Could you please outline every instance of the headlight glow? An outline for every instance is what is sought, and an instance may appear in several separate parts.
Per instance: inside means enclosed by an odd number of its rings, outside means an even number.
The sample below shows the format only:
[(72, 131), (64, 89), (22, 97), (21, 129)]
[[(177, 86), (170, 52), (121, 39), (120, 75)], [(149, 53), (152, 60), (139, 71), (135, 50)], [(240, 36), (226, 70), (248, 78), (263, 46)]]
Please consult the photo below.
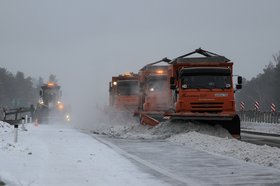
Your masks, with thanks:
[(40, 98), (38, 102), (39, 102), (39, 104), (43, 105), (44, 103), (42, 98)]
[(163, 70), (157, 70), (156, 73), (161, 74), (165, 73), (164, 72)]
[(57, 107), (59, 110), (63, 110), (64, 109), (64, 105), (61, 103), (57, 105)]
[(68, 114), (65, 116), (67, 121), (70, 121), (70, 115)]
[(153, 92), (154, 90), (153, 86), (151, 89), (150, 87), (150, 91)]

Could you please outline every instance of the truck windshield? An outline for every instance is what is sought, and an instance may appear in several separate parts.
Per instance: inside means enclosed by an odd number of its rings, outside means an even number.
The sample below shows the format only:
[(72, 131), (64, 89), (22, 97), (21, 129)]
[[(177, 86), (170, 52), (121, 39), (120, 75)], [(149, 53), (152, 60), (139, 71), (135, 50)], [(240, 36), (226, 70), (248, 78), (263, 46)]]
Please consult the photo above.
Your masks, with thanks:
[(231, 76), (230, 69), (226, 68), (190, 68), (186, 69), (182, 69), (180, 73), (181, 81), (181, 85), (183, 89), (197, 89), (195, 88), (202, 89), (224, 89), (231, 88), (232, 83), (231, 80)]
[(182, 77), (182, 88), (187, 89), (201, 88), (202, 89), (220, 89), (231, 88), (231, 80), (230, 76), (216, 76), (204, 75), (206, 76), (200, 75), (202, 76), (186, 76)]
[(162, 79), (153, 79), (148, 81), (148, 89), (150, 92), (157, 91), (161, 91), (166, 89), (167, 85), (167, 79), (160, 78)]
[(137, 95), (139, 91), (138, 85), (138, 81), (132, 80), (126, 80), (122, 81), (118, 81), (118, 85), (117, 89), (118, 95)]
[(59, 90), (57, 89), (45, 89), (42, 91), (44, 91), (43, 95), (43, 99), (45, 103), (56, 102), (57, 102), (57, 101), (59, 98)]

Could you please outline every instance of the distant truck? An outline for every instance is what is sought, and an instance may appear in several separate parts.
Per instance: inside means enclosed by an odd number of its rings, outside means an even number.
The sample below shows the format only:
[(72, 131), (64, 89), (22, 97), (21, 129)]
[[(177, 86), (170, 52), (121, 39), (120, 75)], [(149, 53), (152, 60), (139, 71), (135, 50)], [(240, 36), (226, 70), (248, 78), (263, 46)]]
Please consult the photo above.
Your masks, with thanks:
[[(169, 63), (170, 65), (168, 71), (169, 75), (169, 84), (171, 92), (171, 102), (169, 111), (164, 114), (170, 119), (175, 119), (205, 122), (212, 124), (220, 124), (225, 128), (236, 138), (240, 138), (240, 119), (235, 108), (235, 95), (234, 97), (235, 90), (242, 88), (242, 77), (238, 76), (236, 86), (234, 86), (233, 77), (233, 62), (223, 56), (203, 50), (199, 48), (199, 49), (187, 54), (176, 58)], [(194, 54), (199, 54), (203, 57), (188, 57)]]
[(133, 112), (137, 109), (139, 101), (139, 95), (138, 78), (138, 74), (137, 74), (130, 72), (129, 73), (125, 73), (118, 76), (116, 76), (112, 77), (112, 81), (109, 84), (109, 90), (110, 98), (109, 102), (110, 106), (120, 111), (126, 111)]
[(60, 89), (61, 88), (57, 83), (53, 82), (48, 82), (48, 83), (41, 86), (40, 95), (40, 96), (35, 113), (36, 120), (40, 123), (47, 123), (51, 121), (68, 122), (70, 121), (70, 108), (66, 108), (66, 106), (62, 103), (61, 98), (62, 93)]
[(160, 65), (158, 64), (164, 62), (166, 63), (170, 61), (169, 59), (165, 58), (164, 59), (147, 65), (140, 69), (139, 74), (139, 86), (140, 88), (138, 113), (140, 118), (140, 123), (150, 125), (156, 125), (162, 120), (164, 116), (164, 112), (168, 109), (169, 104), (169, 89), (168, 84), (169, 86), (168, 80), (169, 82), (168, 75), (168, 64)]

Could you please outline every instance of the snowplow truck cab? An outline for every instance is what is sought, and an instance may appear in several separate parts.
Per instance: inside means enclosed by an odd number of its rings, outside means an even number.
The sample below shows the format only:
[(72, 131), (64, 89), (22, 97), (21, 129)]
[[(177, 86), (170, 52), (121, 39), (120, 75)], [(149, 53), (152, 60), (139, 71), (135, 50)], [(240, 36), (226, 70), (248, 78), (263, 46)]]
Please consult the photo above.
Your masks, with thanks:
[(168, 74), (168, 65), (158, 65), (158, 63), (163, 62), (168, 62), (163, 60), (166, 59), (165, 57), (164, 59), (154, 63), (144, 66), (139, 72), (139, 85), (140, 89), (139, 100), (139, 105), (138, 112), (140, 119), (140, 123), (153, 126), (158, 124), (159, 122), (163, 120), (164, 114), (166, 110), (168, 110), (169, 104), (170, 106), (169, 100), (169, 96), (168, 89), (169, 91)]
[(139, 101), (139, 95), (138, 78), (138, 74), (136, 74), (131, 72), (129, 73), (125, 73), (118, 76), (116, 76), (112, 77), (112, 81), (109, 84), (109, 90), (110, 98), (109, 102), (110, 106), (120, 111), (126, 111), (133, 112), (137, 109)]
[(41, 86), (39, 102), (38, 102), (36, 110), (36, 120), (37, 118), (39, 123), (53, 121), (70, 121), (70, 116), (67, 110), (61, 100), (61, 95), (62, 93), (60, 89), (61, 87), (56, 83), (52, 82), (48, 82), (48, 83)]
[[(226, 129), (236, 138), (240, 138), (240, 119), (235, 108), (235, 98), (234, 94), (236, 89), (240, 89), (242, 86), (242, 78), (238, 77), (236, 86), (234, 86), (233, 77), (233, 62), (223, 56), (206, 51), (199, 48), (193, 52), (187, 54), (174, 59), (170, 63), (168, 71), (169, 75), (169, 84), (171, 92), (171, 103), (169, 111), (164, 114), (171, 119), (180, 119), (194, 121), (204, 122), (212, 124), (219, 124)], [(188, 57), (194, 54), (199, 54), (204, 57)]]
[(167, 72), (167, 67), (169, 66), (149, 66), (142, 68), (139, 73), (140, 79), (141, 101), (140, 108), (141, 106), (143, 111), (164, 111), (168, 108), (168, 104), (167, 99), (168, 96), (166, 91), (168, 87)]

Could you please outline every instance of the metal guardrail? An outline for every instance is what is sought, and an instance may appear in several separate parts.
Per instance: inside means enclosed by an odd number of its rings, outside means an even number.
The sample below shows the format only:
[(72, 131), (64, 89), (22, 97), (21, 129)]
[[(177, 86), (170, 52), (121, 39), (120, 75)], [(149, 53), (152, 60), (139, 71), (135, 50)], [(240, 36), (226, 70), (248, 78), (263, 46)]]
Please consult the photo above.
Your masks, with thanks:
[(262, 123), (260, 122), (269, 123), (280, 123), (280, 112), (264, 112), (253, 110), (248, 110), (244, 111), (239, 111), (238, 113), (241, 120), (241, 121), (248, 122), (253, 122)]
[(23, 119), (27, 116), (26, 115), (29, 117), (33, 115), (34, 111), (34, 107), (32, 106), (30, 107), (24, 107), (9, 109), (3, 109), (3, 116), (4, 116), (2, 120), (12, 125), (16, 125), (21, 123), (22, 119)]
[(11, 109), (2, 109), (3, 119), (0, 119), (3, 121), (10, 124), (10, 125), (14, 126), (14, 142), (17, 143), (18, 139), (18, 128), (20, 124), (22, 125), (22, 129), (25, 131), (27, 131), (24, 126), (24, 123), (27, 123), (28, 118), (31, 118), (33, 115), (35, 110), (33, 106), (29, 107), (23, 107)]

